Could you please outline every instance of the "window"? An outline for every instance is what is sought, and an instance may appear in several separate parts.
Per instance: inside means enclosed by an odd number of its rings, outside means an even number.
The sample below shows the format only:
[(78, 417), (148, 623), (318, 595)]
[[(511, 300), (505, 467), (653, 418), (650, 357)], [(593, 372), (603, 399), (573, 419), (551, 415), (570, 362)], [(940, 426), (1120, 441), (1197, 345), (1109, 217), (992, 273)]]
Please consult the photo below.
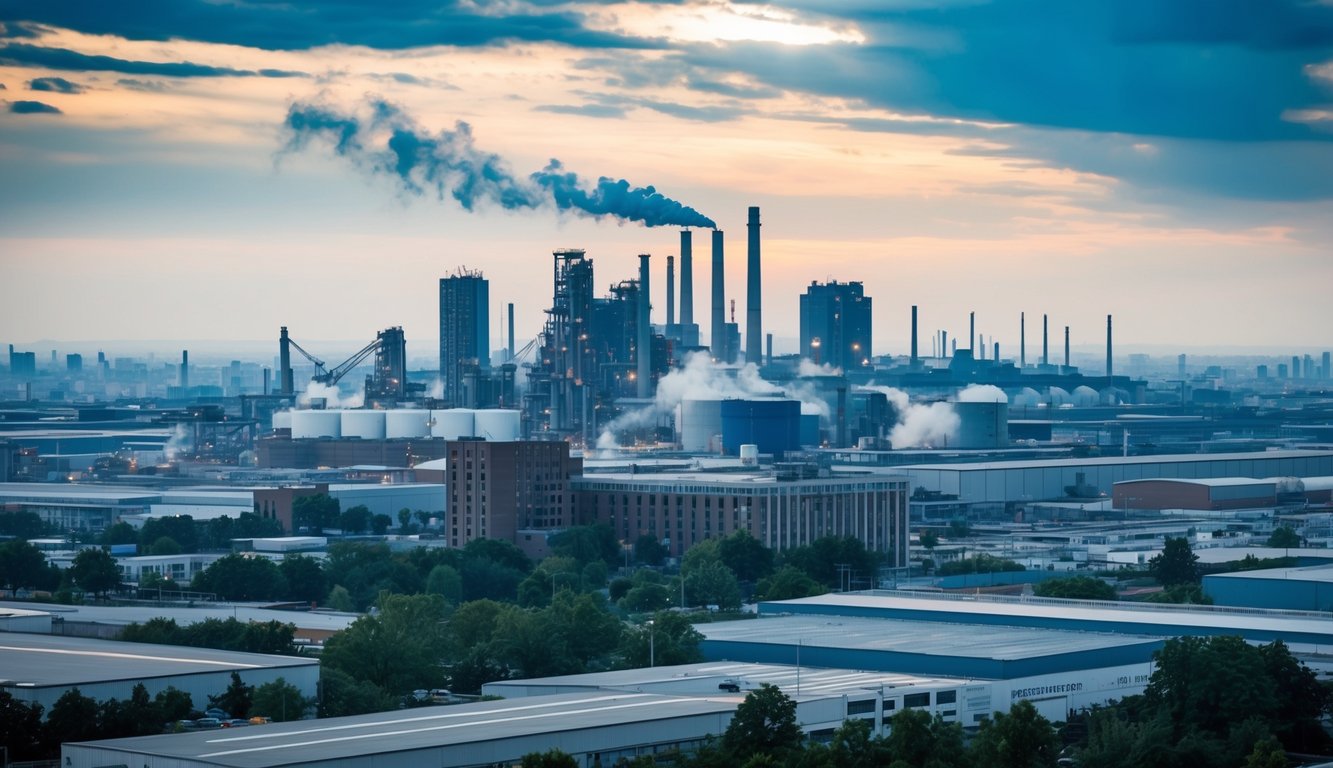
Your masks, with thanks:
[(939, 691), (936, 695), (936, 705), (956, 703), (957, 690), (951, 690), (949, 691)]
[(930, 703), (930, 693), (922, 693), (906, 694), (904, 697), (904, 708), (928, 707)]
[(876, 701), (871, 699), (860, 701), (852, 701), (848, 702), (846, 712), (847, 716), (870, 713), (874, 713), (876, 708)]

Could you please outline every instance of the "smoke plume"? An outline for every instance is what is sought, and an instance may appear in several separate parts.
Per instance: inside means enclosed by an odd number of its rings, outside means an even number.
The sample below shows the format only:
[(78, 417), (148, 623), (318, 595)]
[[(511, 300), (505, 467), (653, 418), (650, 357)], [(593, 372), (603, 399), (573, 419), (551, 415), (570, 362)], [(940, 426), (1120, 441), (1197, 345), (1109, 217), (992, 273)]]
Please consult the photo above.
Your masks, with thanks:
[(993, 385), (982, 385), (972, 384), (959, 391), (956, 398), (957, 402), (972, 402), (1007, 403), (1009, 399), (1002, 389)]
[(385, 174), (395, 178), (404, 191), (418, 196), (432, 188), (442, 200), (447, 194), (470, 212), (480, 204), (496, 205), (509, 210), (533, 209), (553, 205), (559, 210), (599, 218), (610, 216), (625, 221), (637, 221), (647, 226), (716, 227), (714, 222), (694, 209), (658, 193), (653, 186), (634, 187), (628, 181), (602, 177), (592, 186), (553, 158), (545, 168), (526, 177), (516, 175), (501, 156), (477, 148), (470, 125), (459, 120), (452, 129), (433, 134), (417, 126), (410, 116), (383, 99), (370, 99), (367, 114), (344, 113), (331, 106), (299, 102), (291, 104), (283, 126), (287, 139), (284, 151), (299, 151), (317, 138), (329, 141), (335, 153), (371, 175)]
[(358, 393), (344, 398), (340, 389), (335, 385), (327, 385), (311, 380), (307, 385), (306, 390), (298, 395), (298, 404), (307, 408), (314, 399), (324, 399), (326, 409), (355, 408), (361, 408), (364, 402), (364, 393)]

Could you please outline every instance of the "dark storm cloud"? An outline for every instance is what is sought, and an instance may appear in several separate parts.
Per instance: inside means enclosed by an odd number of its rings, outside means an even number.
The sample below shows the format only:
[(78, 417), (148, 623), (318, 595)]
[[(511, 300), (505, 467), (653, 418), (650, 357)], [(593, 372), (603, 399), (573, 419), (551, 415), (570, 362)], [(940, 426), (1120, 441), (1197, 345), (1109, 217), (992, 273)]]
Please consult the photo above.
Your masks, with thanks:
[(62, 114), (62, 111), (56, 107), (39, 101), (22, 100), (9, 103), (9, 112), (17, 114)]
[(59, 77), (41, 77), (29, 81), (29, 89), (35, 91), (43, 91), (67, 94), (78, 94), (84, 92), (84, 86)]
[(69, 71), (108, 71), (126, 74), (151, 75), (170, 77), (240, 77), (251, 76), (274, 77), (301, 77), (303, 73), (269, 69), (254, 71), (204, 65), (187, 62), (152, 62), (127, 60), (99, 55), (89, 55), (66, 49), (52, 48), (16, 43), (0, 44), (0, 62), (23, 66), (32, 66)]
[(337, 43), (393, 50), (435, 45), (476, 46), (508, 41), (552, 41), (576, 46), (609, 48), (650, 46), (645, 41), (586, 29), (581, 15), (567, 11), (541, 12), (534, 3), (527, 3), (532, 12), (510, 12), (515, 3), (467, 2), (460, 0), (405, 0), (390, 3), (368, 0), (220, 3), (209, 0), (144, 0), (128, 3), (108, 3), (101, 0), (71, 0), (63, 3), (46, 0), (11, 0), (0, 6), (0, 22), (34, 22), (96, 34), (116, 35), (130, 39), (163, 41), (175, 38), (275, 50), (301, 50)]

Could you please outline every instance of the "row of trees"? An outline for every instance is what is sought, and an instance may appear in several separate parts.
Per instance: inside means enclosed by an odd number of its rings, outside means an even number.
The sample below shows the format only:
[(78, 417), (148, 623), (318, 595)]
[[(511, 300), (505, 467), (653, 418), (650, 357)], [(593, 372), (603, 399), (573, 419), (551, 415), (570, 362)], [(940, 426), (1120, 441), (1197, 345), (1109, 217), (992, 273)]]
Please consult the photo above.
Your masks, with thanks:
[[(0, 691), (0, 745), (6, 747), (9, 761), (25, 761), (58, 758), (61, 743), (151, 735), (175, 729), (175, 722), (203, 717), (189, 694), (171, 686), (151, 697), (141, 682), (132, 688), (130, 697), (123, 701), (115, 698), (99, 701), (83, 695), (77, 687), (67, 690), (53, 705), (48, 714), (40, 704), (29, 704), (19, 700), (6, 691)], [(229, 687), (209, 698), (208, 707), (219, 707), (234, 717), (262, 714), (274, 720), (289, 720), (301, 718), (312, 704), (297, 687), (280, 678), (257, 687), (246, 683), (233, 671)]]

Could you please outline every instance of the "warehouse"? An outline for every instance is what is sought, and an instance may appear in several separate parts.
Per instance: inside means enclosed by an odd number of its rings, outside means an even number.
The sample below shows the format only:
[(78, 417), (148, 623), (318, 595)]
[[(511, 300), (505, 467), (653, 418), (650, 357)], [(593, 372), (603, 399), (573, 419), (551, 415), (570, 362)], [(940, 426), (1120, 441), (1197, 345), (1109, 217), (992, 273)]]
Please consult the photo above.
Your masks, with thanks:
[(66, 691), (77, 687), (81, 694), (99, 701), (130, 698), (134, 685), (143, 683), (150, 697), (171, 686), (189, 694), (197, 707), (207, 702), (209, 696), (221, 694), (228, 686), (232, 672), (236, 672), (247, 685), (262, 685), (282, 677), (308, 697), (314, 697), (320, 671), (317, 659), (221, 651), (209, 649), (96, 640), (40, 634), (8, 634), (0, 635), (0, 688), (24, 703), (42, 705), (47, 712)]
[(1203, 579), (1202, 589), (1217, 605), (1255, 607), (1321, 612), (1333, 611), (1333, 565), (1320, 565), (1308, 567), (1282, 568), (1207, 575)]
[(759, 603), (760, 616), (788, 614), (886, 618), (965, 625), (961, 631), (972, 632), (979, 626), (1025, 627), (1164, 637), (1237, 635), (1254, 642), (1282, 641), (1290, 646), (1333, 646), (1333, 617), (1270, 610), (1134, 603), (1115, 603), (988, 595), (955, 595), (872, 591)]
[(847, 668), (1003, 680), (1137, 664), (1146, 665), (1164, 641), (1159, 637), (1001, 626), (965, 626), (936, 622), (830, 616), (794, 615), (790, 616), (766, 616), (759, 619), (702, 624), (697, 628), (705, 636), (700, 649), (708, 659), (776, 663), (803, 663), (819, 667)]
[(1076, 495), (1082, 497), (1110, 495), (1114, 484), (1125, 481), (1161, 478), (1236, 478), (1319, 477), (1333, 475), (1333, 452), (1306, 450), (1213, 454), (1143, 456), (972, 463), (941, 465), (910, 465), (892, 468), (894, 472), (908, 475), (912, 489), (957, 497), (961, 504), (1001, 504), (1063, 499), (1071, 495), (1066, 489), (1076, 488)]

